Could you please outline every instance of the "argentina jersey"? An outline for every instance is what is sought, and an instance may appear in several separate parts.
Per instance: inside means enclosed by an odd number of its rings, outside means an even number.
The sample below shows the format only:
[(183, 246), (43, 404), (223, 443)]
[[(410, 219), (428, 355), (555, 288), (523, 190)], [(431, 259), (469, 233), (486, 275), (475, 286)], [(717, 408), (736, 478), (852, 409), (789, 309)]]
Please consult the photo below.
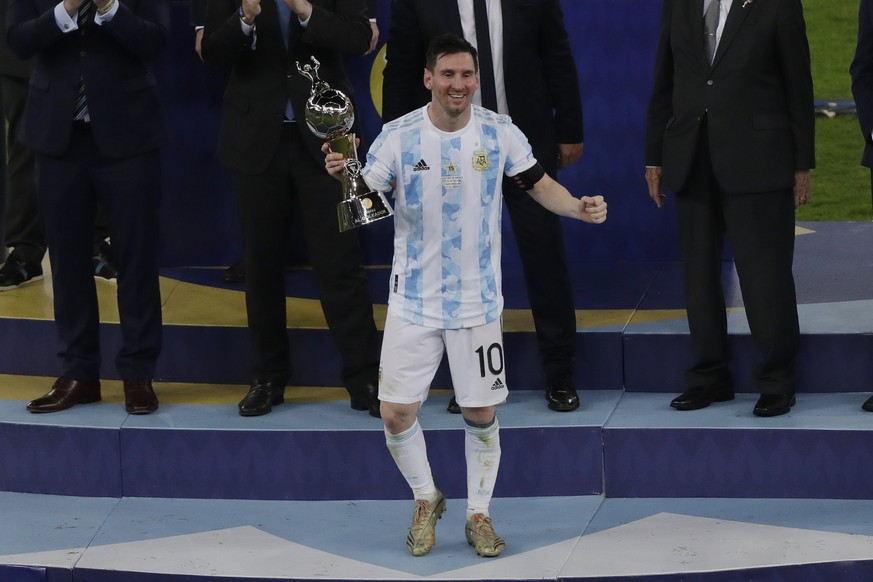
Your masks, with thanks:
[(502, 175), (514, 176), (536, 164), (526, 139), (509, 118), (476, 106), (467, 126), (455, 132), (443, 132), (430, 122), (426, 106), (386, 125), (368, 153), (364, 176), (370, 187), (386, 193), (394, 185), (395, 236), (388, 309), (398, 317), (413, 324), (442, 329), (469, 328), (491, 322), (500, 317), (503, 307), (500, 258), (501, 252)]

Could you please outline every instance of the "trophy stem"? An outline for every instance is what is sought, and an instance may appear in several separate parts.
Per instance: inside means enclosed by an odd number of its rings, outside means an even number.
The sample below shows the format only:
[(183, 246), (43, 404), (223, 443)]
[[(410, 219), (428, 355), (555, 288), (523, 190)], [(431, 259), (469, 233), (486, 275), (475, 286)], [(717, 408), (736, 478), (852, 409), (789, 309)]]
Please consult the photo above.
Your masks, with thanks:
[(349, 133), (330, 139), (329, 140), (330, 148), (331, 152), (342, 153), (347, 160), (358, 160), (355, 143), (356, 139), (354, 133)]

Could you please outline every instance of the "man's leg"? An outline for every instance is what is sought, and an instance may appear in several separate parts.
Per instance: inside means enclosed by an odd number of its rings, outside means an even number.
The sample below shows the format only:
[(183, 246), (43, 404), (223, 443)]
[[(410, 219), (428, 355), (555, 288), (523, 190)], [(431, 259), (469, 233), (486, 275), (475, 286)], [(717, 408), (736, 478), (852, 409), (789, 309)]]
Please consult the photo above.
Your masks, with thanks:
[(379, 394), (387, 447), (398, 468), (412, 490), (415, 498), (415, 507), (406, 545), (413, 556), (429, 554), (435, 543), (435, 527), (446, 506), (444, 497), (434, 484), (428, 459), (424, 435), (417, 418), (419, 408), (426, 398), (430, 383), (443, 355), (442, 331), (409, 324), (389, 313), (386, 321), (382, 353), (382, 370)]
[(466, 459), (468, 500), (465, 530), (466, 539), (479, 555), (486, 557), (497, 557), (505, 547), (505, 542), (494, 530), (489, 511), (489, 507), (497, 477), (501, 454), (499, 426), (496, 416), (496, 406), (481, 408), (461, 408), (465, 421), (465, 455)]
[(534, 321), (542, 364), (546, 379), (546, 397), (550, 409), (558, 411), (572, 411), (580, 406), (573, 379), (573, 364), (575, 356), (576, 323), (569, 272), (566, 259), (561, 219), (537, 203), (525, 192), (509, 181), (504, 181), (504, 197), (517, 243), (524, 273), (526, 287)]
[(352, 409), (369, 410), (371, 415), (378, 416), (378, 404), (375, 393), (378, 382), (378, 339), (367, 277), (362, 265), (363, 253), (357, 231), (339, 232), (336, 207), (342, 197), (340, 183), (324, 173), (324, 167), (315, 163), (299, 136), (292, 136), (291, 145), (293, 186), (301, 215), (299, 223), (303, 228), (324, 314), (343, 363), (342, 381), (349, 393)]
[(501, 454), (499, 427), (496, 417), (496, 406), (507, 398), (508, 390), (506, 383), (501, 322), (498, 320), (475, 328), (447, 330), (446, 342), (452, 378), (465, 423), (465, 455), (467, 474), (467, 504), (465, 537), (478, 554), (485, 557), (495, 557), (505, 549), (505, 542), (494, 530), (489, 511), (500, 464)]
[(14, 139), (24, 110), (27, 94), (27, 80), (15, 77), (1, 76), (3, 113), (8, 123), (6, 137), (7, 154), (6, 173), (6, 203), (3, 215), (3, 229), (6, 245), (14, 248), (7, 265), (0, 272), (0, 289), (13, 289), (24, 283), (41, 280), (43, 276), (42, 261), (46, 251), (45, 237), (37, 203), (34, 153)]

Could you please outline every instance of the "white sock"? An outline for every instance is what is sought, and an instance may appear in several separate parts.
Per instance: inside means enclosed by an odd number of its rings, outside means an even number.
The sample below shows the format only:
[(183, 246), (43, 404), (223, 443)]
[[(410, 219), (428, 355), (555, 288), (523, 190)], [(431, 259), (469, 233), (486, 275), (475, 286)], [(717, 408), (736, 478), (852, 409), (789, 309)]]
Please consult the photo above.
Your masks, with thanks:
[(423, 431), (417, 419), (414, 425), (408, 429), (396, 435), (391, 434), (385, 429), (387, 447), (400, 471), (412, 489), (415, 500), (422, 499), (432, 502), (436, 499), (437, 493), (427, 456), (426, 444)]
[(471, 426), (465, 423), (465, 451), (467, 471), (467, 484), (468, 494), (467, 519), (477, 512), (489, 516), (488, 510), (497, 476), (501, 453), (499, 434), (499, 426), (496, 416), (490, 425), (484, 426)]

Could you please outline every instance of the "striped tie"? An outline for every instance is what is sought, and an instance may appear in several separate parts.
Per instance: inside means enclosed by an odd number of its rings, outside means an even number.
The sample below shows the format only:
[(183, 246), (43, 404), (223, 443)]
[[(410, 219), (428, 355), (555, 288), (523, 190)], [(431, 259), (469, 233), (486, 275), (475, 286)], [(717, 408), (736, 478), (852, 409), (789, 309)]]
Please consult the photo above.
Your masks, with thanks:
[(93, 21), (95, 9), (96, 8), (92, 0), (85, 0), (78, 10), (78, 26), (81, 27)]
[[(88, 109), (86, 97), (84, 77), (80, 76), (74, 112), (74, 121), (86, 121), (88, 118)], [(78, 25), (81, 29), (93, 21), (95, 6), (92, 0), (87, 0), (80, 6), (78, 14)]]

